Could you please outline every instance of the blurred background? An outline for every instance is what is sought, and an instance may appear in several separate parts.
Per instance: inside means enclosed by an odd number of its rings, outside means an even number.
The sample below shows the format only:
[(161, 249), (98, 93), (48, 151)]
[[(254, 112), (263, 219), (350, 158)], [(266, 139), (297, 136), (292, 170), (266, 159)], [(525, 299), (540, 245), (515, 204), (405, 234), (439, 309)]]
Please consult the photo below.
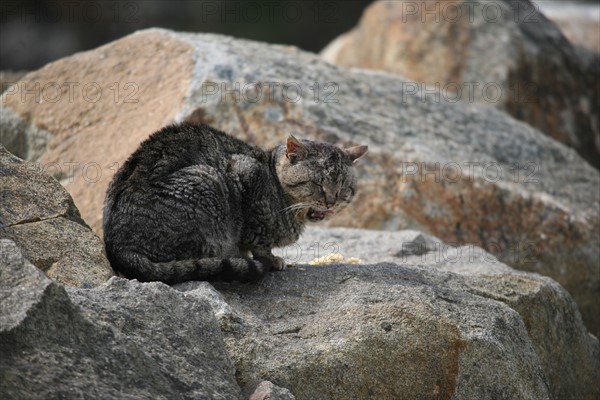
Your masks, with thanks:
[(318, 52), (337, 36), (355, 26), (365, 8), (372, 0), (320, 1), (316, 0), (288, 1), (260, 0), (127, 0), (123, 1), (109, 0), (79, 1), (75, 0), (2, 0), (0, 22), (0, 70), (31, 70), (39, 68), (49, 62), (79, 51), (89, 50), (138, 30), (151, 27), (161, 27), (179, 31), (219, 33), (271, 43), (291, 44), (312, 52)]

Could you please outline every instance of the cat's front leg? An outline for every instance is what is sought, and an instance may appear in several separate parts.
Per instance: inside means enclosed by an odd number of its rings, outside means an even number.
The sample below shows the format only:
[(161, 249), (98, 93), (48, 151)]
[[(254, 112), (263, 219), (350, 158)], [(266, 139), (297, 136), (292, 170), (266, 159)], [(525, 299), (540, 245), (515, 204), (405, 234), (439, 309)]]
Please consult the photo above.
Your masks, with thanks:
[(272, 265), (272, 270), (276, 270), (279, 271), (285, 269), (286, 264), (283, 258), (276, 256), (271, 253), (270, 249), (255, 249), (251, 251), (253, 256), (256, 259), (264, 258), (270, 261)]

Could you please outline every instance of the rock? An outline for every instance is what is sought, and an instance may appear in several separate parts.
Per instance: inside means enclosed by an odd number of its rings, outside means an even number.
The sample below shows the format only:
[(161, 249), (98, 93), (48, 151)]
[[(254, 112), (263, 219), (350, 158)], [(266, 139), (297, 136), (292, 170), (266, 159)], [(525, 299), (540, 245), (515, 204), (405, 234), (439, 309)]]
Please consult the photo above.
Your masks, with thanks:
[[(47, 149), (48, 143), (52, 135), (44, 129), (40, 129), (30, 122), (21, 118), (18, 114), (7, 108), (0, 108), (0, 119), (2, 122), (0, 125), (0, 143), (4, 146), (6, 150), (18, 157), (25, 160), (35, 160), (42, 156)], [(48, 164), (47, 166), (49, 170), (56, 169), (56, 165)]]
[[(471, 244), (482, 247), (516, 268), (537, 272), (554, 278), (572, 293), (591, 332), (600, 334), (600, 262), (600, 239), (597, 234), (600, 227), (600, 174), (572, 150), (495, 109), (428, 97), (422, 99), (410, 94), (412, 82), (390, 74), (349, 69), (328, 64), (315, 55), (289, 47), (269, 45), (210, 34), (186, 34), (154, 29), (137, 33), (97, 49), (62, 59), (26, 76), (19, 87), (40, 83), (41, 88), (52, 82), (79, 82), (72, 103), (66, 94), (56, 103), (37, 102), (31, 93), (21, 102), (21, 92), (2, 97), (2, 106), (53, 136), (40, 160), (41, 165), (61, 165), (58, 172), (85, 219), (95, 231), (100, 233), (102, 204), (107, 185), (117, 166), (153, 131), (166, 123), (185, 120), (209, 123), (244, 140), (266, 147), (281, 143), (289, 133), (342, 145), (367, 144), (371, 152), (358, 165), (359, 187), (354, 205), (331, 221), (335, 225), (390, 230), (413, 229), (433, 235), (450, 244)], [(125, 103), (133, 88), (119, 91), (122, 101), (114, 102), (116, 87), (123, 89), (126, 83), (136, 83), (138, 103)], [(92, 104), (93, 87), (88, 85), (87, 102), (80, 89), (91, 81), (99, 84), (103, 95)]]
[(72, 286), (86, 288), (96, 286), (108, 280), (114, 274), (106, 257), (103, 243), (90, 229), (82, 219), (69, 194), (56, 180), (49, 176), (37, 165), (23, 161), (8, 152), (0, 145), (0, 176), (2, 183), (0, 214), (0, 238), (10, 239), (16, 242), (28, 260), (43, 271), (50, 277), (62, 283)]
[(250, 394), (249, 400), (295, 400), (295, 396), (292, 395), (287, 389), (278, 387), (269, 381), (262, 381), (259, 385), (255, 391), (251, 396)]
[(243, 387), (252, 386), (264, 379), (286, 388), (298, 399), (397, 398), (426, 398), (430, 397), (483, 398), (498, 393), (509, 399), (518, 393), (527, 398), (549, 398), (547, 383), (540, 363), (517, 313), (502, 304), (456, 292), (446, 288), (439, 295), (450, 300), (439, 299), (437, 294), (442, 288), (415, 270), (402, 268), (391, 264), (380, 264), (372, 267), (354, 266), (305, 267), (304, 271), (293, 270), (271, 275), (256, 286), (216, 286), (234, 308), (244, 310), (247, 319), (259, 321), (241, 335), (225, 336), (226, 344), (238, 371), (238, 381)]
[(47, 399), (51, 398), (154, 399), (240, 399), (240, 390), (235, 381), (233, 366), (226, 353), (217, 323), (208, 304), (196, 298), (189, 298), (161, 283), (142, 284), (115, 277), (100, 288), (87, 290), (79, 289), (67, 289), (46, 277), (21, 256), (14, 242), (1, 240), (2, 255), (0, 289), (1, 304), (0, 329), (0, 392), (3, 398)]
[[(463, 0), (454, 2), (377, 1), (366, 9), (357, 27), (335, 40), (321, 54), (327, 61), (346, 66), (385, 70), (425, 84), (413, 86), (414, 95), (419, 96), (416, 87), (426, 88), (432, 97), (435, 90), (442, 91), (444, 97), (453, 101), (460, 99), (496, 107), (533, 126), (555, 139), (574, 148), (596, 168), (600, 168), (600, 117), (596, 110), (600, 109), (600, 55), (583, 49), (576, 49), (561, 33), (559, 29), (540, 12), (538, 6), (528, 1), (488, 0), (477, 2)], [(593, 40), (598, 43), (598, 22), (595, 18), (596, 33)]]
[(547, 2), (536, 2), (543, 14), (560, 28), (561, 31), (568, 40), (575, 45), (583, 46), (596, 52), (600, 52), (600, 42), (598, 39), (600, 36), (600, 24), (598, 23), (600, 16), (600, 9), (597, 4), (587, 4), (576, 2), (567, 1), (559, 2)]
[(0, 94), (4, 93), (7, 90), (19, 81), (23, 76), (27, 74), (27, 71), (0, 70)]
[[(339, 252), (345, 257), (361, 258), (368, 269), (371, 262), (395, 263), (402, 266), (418, 265), (428, 271), (437, 270), (455, 273), (449, 281), (450, 286), (458, 282), (469, 293), (503, 302), (520, 314), (549, 382), (550, 392), (553, 398), (595, 398), (600, 394), (600, 390), (596, 384), (600, 379), (600, 347), (597, 339), (588, 333), (583, 324), (577, 306), (567, 292), (553, 280), (533, 274), (521, 273), (501, 263), (492, 255), (475, 246), (461, 246), (443, 243), (436, 238), (414, 231), (388, 232), (341, 228), (314, 228), (308, 229), (297, 244), (281, 250), (279, 255), (285, 257), (288, 262), (305, 263), (316, 257), (321, 257), (331, 252)], [(416, 248), (426, 249), (410, 255), (402, 250)], [(556, 349), (569, 349), (562, 352)]]
[[(337, 243), (336, 252), (365, 258), (363, 264), (302, 265), (271, 273), (261, 281), (251, 284), (188, 282), (171, 287), (161, 283), (140, 283), (115, 277), (95, 289), (69, 288), (49, 279), (23, 257), (13, 241), (0, 239), (0, 394), (5, 398), (64, 398), (251, 399), (444, 398), (597, 398), (600, 394), (600, 345), (595, 337), (587, 333), (576, 306), (567, 292), (551, 279), (534, 274), (515, 271), (481, 250), (445, 252), (439, 239), (415, 231), (382, 233), (355, 229), (309, 228), (298, 245), (302, 251), (299, 262), (311, 258), (315, 243)], [(408, 242), (421, 246), (419, 251), (401, 252)], [(236, 324), (222, 324), (230, 315), (236, 316)], [(372, 258), (386, 261), (376, 264), (367, 262)]]
[[(575, 304), (567, 292), (551, 279), (513, 270), (479, 248), (459, 253), (444, 252), (438, 239), (416, 232), (375, 232), (356, 229), (318, 228), (308, 230), (297, 245), (283, 250), (300, 251), (297, 267), (270, 274), (260, 282), (252, 284), (214, 283), (220, 298), (238, 317), (238, 330), (223, 330), (227, 348), (236, 365), (238, 382), (247, 394), (263, 393), (264, 382), (256, 390), (252, 389), (264, 379), (287, 389), (298, 399), (397, 398), (596, 398), (600, 392), (595, 384), (600, 378), (600, 347), (597, 339), (587, 332)], [(362, 258), (364, 264), (309, 266), (304, 262), (329, 251)], [(189, 282), (177, 287), (192, 297), (214, 296), (213, 284)], [(410, 243), (426, 243), (433, 249), (417, 254), (396, 256)], [(371, 259), (388, 261), (372, 264)], [(315, 254), (315, 243), (322, 253)]]
[[(313, 260), (332, 254), (340, 253), (346, 259), (353, 257), (358, 258), (360, 262), (370, 264), (384, 262), (405, 263), (409, 260), (417, 260), (427, 257), (431, 257), (431, 253), (435, 252), (441, 256), (449, 256), (450, 251), (458, 247), (447, 244), (432, 236), (415, 230), (392, 231), (380, 231), (346, 228), (324, 228), (313, 225), (309, 225), (298, 242), (283, 248), (273, 250), (274, 254), (285, 259), (288, 264), (306, 264)], [(473, 247), (473, 252), (477, 251), (481, 255), (485, 254), (492, 260), (498, 260), (477, 247)], [(506, 271), (513, 271), (507, 267)]]
[[(182, 291), (189, 291), (189, 295), (200, 299), (200, 300), (208, 302), (214, 315), (218, 320), (221, 331), (226, 332), (236, 332), (244, 329), (245, 322), (239, 313), (230, 306), (219, 292), (215, 290), (213, 286), (207, 282), (201, 282), (191, 281), (174, 285), (175, 288)], [(202, 290), (197, 290), (191, 291), (193, 289), (201, 289)]]

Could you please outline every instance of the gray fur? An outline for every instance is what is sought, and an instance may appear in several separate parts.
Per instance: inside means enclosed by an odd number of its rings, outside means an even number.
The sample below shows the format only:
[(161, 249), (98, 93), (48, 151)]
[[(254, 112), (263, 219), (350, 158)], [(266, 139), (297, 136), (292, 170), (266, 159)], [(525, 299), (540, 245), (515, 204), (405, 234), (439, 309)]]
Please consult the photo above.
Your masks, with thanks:
[(105, 201), (103, 226), (107, 255), (114, 269), (128, 277), (144, 281), (182, 282), (188, 280), (232, 280), (249, 281), (258, 279), (271, 269), (283, 269), (283, 260), (272, 255), (271, 249), (293, 243), (298, 239), (306, 222), (325, 219), (344, 208), (353, 197), (356, 184), (352, 163), (366, 153), (366, 146), (358, 146), (345, 151), (330, 144), (298, 140), (290, 136), (287, 143), (268, 151), (250, 145), (205, 125), (184, 124), (165, 127), (151, 136), (137, 149), (119, 170), (110, 184)]

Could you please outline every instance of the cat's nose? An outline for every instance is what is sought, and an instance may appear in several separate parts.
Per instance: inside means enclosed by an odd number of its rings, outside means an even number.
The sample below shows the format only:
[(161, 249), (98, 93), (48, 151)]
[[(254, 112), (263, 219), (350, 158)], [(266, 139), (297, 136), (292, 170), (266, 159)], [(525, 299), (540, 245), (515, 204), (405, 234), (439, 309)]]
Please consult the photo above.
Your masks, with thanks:
[(336, 195), (333, 193), (326, 190), (324, 190), (323, 193), (323, 199), (325, 204), (327, 208), (331, 208), (335, 205), (336, 201)]

